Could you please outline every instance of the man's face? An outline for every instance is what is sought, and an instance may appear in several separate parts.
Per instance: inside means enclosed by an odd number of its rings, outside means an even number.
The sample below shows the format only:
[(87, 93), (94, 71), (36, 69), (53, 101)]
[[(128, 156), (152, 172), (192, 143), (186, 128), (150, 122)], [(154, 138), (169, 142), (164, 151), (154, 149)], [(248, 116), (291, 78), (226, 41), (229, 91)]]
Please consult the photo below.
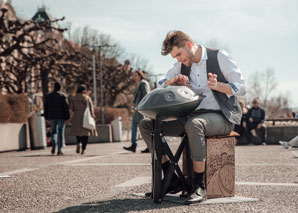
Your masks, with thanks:
[(176, 46), (175, 45), (170, 53), (172, 57), (177, 59), (177, 61), (182, 63), (187, 66), (191, 66), (194, 58), (193, 54), (187, 45), (183, 46), (185, 47), (181, 47), (179, 48)]
[(254, 100), (253, 105), (256, 109), (259, 105), (259, 103), (255, 101)]

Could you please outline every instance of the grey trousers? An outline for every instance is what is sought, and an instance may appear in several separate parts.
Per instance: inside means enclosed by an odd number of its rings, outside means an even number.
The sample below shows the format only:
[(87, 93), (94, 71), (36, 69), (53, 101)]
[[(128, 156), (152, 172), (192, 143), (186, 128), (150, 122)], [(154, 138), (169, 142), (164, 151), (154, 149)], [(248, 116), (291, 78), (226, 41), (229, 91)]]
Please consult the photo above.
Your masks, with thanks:
[[(164, 136), (182, 136), (187, 134), (190, 146), (191, 156), (193, 161), (206, 161), (206, 147), (205, 136), (228, 135), (233, 129), (235, 125), (231, 123), (219, 112), (210, 112), (206, 113), (192, 114), (186, 118), (176, 120), (172, 121), (166, 121), (162, 122), (162, 132)], [(154, 120), (146, 118), (141, 121), (139, 125), (140, 131), (151, 153), (153, 153), (153, 134), (154, 130), (153, 128), (154, 124)]]

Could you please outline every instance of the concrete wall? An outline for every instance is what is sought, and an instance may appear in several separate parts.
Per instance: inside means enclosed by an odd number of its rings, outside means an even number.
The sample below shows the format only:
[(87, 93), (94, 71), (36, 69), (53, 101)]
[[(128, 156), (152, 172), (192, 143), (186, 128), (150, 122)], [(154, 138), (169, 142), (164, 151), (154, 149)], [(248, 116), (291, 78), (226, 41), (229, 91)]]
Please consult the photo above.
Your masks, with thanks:
[[(88, 140), (88, 143), (93, 143), (108, 142), (112, 142), (112, 128), (110, 124), (106, 124), (102, 125), (100, 124), (96, 126), (98, 134), (98, 136), (90, 136)], [(76, 137), (74, 136), (69, 136), (69, 134), (71, 126), (66, 126), (65, 133), (65, 141), (66, 145), (71, 145), (76, 144)]]
[(26, 123), (0, 123), (0, 152), (7, 151), (24, 150), (30, 147), (29, 130), (27, 121)]
[(298, 135), (298, 126), (269, 126), (271, 127), (267, 127), (267, 138), (266, 143), (269, 144), (278, 144), (279, 139), (280, 140), (284, 141), (288, 141)]

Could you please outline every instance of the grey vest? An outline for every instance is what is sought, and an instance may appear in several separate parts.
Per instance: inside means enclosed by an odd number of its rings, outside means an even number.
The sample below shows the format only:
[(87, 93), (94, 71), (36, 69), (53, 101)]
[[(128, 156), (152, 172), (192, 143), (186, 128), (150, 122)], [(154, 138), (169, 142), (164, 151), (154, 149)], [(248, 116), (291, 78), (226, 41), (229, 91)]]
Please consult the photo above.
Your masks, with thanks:
[[(232, 95), (229, 99), (226, 94), (213, 90), (212, 91), (214, 96), (221, 109), (222, 112), (226, 118), (228, 120), (232, 123), (236, 124), (240, 124), (242, 115), (242, 112), (237, 97), (233, 96)], [(217, 75), (217, 78), (218, 82), (227, 83), (228, 83), (225, 78), (220, 69), (218, 62), (217, 56), (218, 50), (210, 49), (206, 48), (207, 52), (208, 59), (206, 64), (207, 72), (208, 73), (212, 73)], [(182, 63), (181, 70), (181, 74), (185, 75), (189, 77), (191, 67), (188, 67), (183, 64)]]

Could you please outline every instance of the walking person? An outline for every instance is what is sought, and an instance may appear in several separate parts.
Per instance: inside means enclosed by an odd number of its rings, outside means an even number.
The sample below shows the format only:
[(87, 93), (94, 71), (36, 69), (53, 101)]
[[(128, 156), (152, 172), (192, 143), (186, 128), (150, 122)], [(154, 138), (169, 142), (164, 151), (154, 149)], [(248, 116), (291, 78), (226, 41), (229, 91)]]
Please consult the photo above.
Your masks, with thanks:
[(52, 137), (51, 141), (52, 149), (50, 153), (55, 154), (56, 143), (58, 143), (58, 150), (57, 155), (63, 155), (62, 149), (63, 145), (64, 134), (65, 128), (65, 121), (69, 119), (70, 117), (69, 110), (69, 106), (67, 98), (65, 94), (61, 92), (61, 85), (59, 82), (55, 82), (54, 85), (54, 91), (49, 94), (45, 96), (44, 113), (45, 118), (46, 120), (50, 120)]
[[(235, 124), (240, 125), (242, 114), (237, 96), (245, 95), (246, 89), (243, 77), (241, 71), (228, 53), (223, 50), (216, 50), (207, 48), (201, 45), (197, 45), (188, 35), (180, 31), (172, 31), (167, 34), (162, 46), (162, 55), (170, 55), (178, 61), (173, 66), (168, 72), (163, 79), (158, 82), (159, 87), (164, 87), (170, 85), (181, 85), (188, 86), (197, 94), (202, 93), (206, 96), (202, 101), (197, 112), (193, 112), (187, 117), (172, 121), (166, 121), (162, 122), (162, 131), (164, 136), (180, 136), (186, 133), (188, 137), (193, 164), (194, 176), (192, 193), (189, 194), (186, 204), (201, 202), (207, 199), (207, 195), (205, 183), (205, 171), (206, 151), (205, 136), (226, 135), (230, 133), (233, 129)], [(140, 131), (151, 153), (153, 153), (152, 147), (153, 141), (152, 135), (153, 131), (154, 121), (145, 117), (140, 124)], [(178, 177), (174, 173), (168, 191), (174, 191), (177, 187)], [(170, 165), (170, 163), (164, 155), (162, 158), (162, 170), (165, 175)]]
[(83, 118), (84, 112), (88, 104), (91, 114), (91, 116), (95, 119), (94, 107), (91, 99), (88, 95), (88, 91), (86, 85), (80, 85), (74, 97), (70, 99), (70, 108), (73, 112), (73, 114), (71, 122), (72, 123), (70, 132), (69, 136), (76, 136), (77, 142), (76, 154), (81, 152), (82, 156), (84, 154), (87, 146), (89, 136), (97, 136), (97, 132), (96, 129), (88, 130), (90, 129), (83, 128)]
[[(143, 98), (144, 96), (150, 92), (150, 88), (149, 84), (145, 79), (145, 73), (140, 70), (135, 70), (137, 71), (133, 72), (133, 77), (134, 81), (138, 84), (134, 97), (134, 108), (136, 108), (139, 103)], [(124, 149), (129, 151), (136, 152), (137, 142), (137, 129), (140, 122), (144, 117), (143, 115), (136, 111), (134, 111), (133, 114), (133, 119), (131, 125), (131, 146), (127, 147), (123, 147)], [(150, 151), (147, 147), (146, 149), (141, 151), (142, 153), (146, 153)]]

